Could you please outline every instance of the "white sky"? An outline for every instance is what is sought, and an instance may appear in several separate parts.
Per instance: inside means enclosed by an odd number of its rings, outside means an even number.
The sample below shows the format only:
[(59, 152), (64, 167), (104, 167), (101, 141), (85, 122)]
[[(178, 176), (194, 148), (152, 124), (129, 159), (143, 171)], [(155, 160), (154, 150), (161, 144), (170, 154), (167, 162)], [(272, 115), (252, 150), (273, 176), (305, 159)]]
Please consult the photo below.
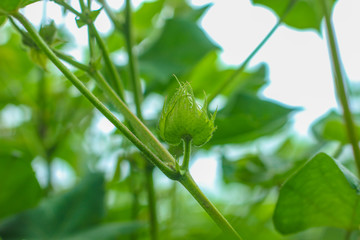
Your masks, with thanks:
[[(267, 63), (270, 71), (269, 75), (270, 83), (264, 91), (264, 96), (292, 106), (302, 107), (304, 110), (294, 116), (294, 127), (301, 135), (306, 135), (309, 127), (312, 122), (331, 108), (337, 106), (334, 94), (334, 90), (326, 41), (315, 31), (298, 31), (282, 25), (250, 63), (251, 68), (263, 62)], [(207, 33), (222, 49), (221, 57), (224, 62), (231, 65), (238, 66), (244, 60), (276, 23), (276, 16), (269, 10), (258, 6), (254, 7), (249, 0), (212, 0), (191, 0), (192, 4), (199, 6), (213, 2), (212, 6), (202, 20), (201, 24)], [(347, 77), (352, 81), (360, 81), (360, 0), (338, 0), (334, 10), (333, 18), (340, 51)], [(86, 34), (86, 28), (77, 29), (73, 17), (65, 18), (66, 27), (77, 35), (76, 41), (81, 45), (87, 45)], [(216, 172), (217, 164), (206, 164), (211, 167), (205, 175), (198, 171), (193, 170), (194, 178), (201, 183), (208, 182), (213, 182), (214, 178), (209, 172)], [(39, 24), (41, 20), (41, 14), (39, 14), (39, 2), (27, 7), (25, 13), (33, 23)], [(111, 25), (103, 12), (98, 18), (96, 24), (101, 32), (106, 32), (111, 29)], [(48, 2), (48, 12), (52, 18), (56, 19), (56, 23), (61, 23), (61, 13), (53, 2)], [(119, 8), (123, 1), (115, 0), (107, 0), (112, 7)], [(81, 50), (75, 50), (74, 54), (81, 57)], [(132, 2), (137, 6), (142, 2), (138, 0)]]

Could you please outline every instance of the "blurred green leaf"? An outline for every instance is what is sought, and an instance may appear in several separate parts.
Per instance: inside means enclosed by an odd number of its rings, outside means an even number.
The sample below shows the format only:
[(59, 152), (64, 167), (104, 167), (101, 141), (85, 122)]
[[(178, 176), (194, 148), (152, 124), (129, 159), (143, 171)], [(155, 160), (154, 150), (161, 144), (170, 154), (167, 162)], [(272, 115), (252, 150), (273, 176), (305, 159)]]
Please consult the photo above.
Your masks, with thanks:
[(139, 9), (134, 12), (133, 17), (133, 25), (135, 30), (136, 28), (136, 35), (135, 33), (136, 41), (137, 42), (139, 42), (149, 35), (154, 26), (156, 18), (161, 14), (159, 13), (163, 10), (165, 0), (157, 0), (159, 1), (147, 2), (143, 2)]
[(239, 182), (248, 184), (255, 185), (268, 180), (269, 178), (269, 173), (266, 166), (262, 160), (259, 155), (247, 155), (236, 161), (230, 161), (226, 159), (222, 159), (222, 167), (224, 180), (226, 183), (233, 182)]
[[(92, 11), (89, 13), (88, 18), (93, 22), (95, 21), (97, 17), (100, 13), (102, 9), (101, 7), (100, 9)], [(80, 18), (76, 18), (76, 23), (78, 28), (80, 28), (87, 24), (87, 23)]]
[(176, 15), (179, 17), (192, 21), (196, 22), (197, 21), (201, 18), (212, 5), (212, 3), (208, 3), (210, 4), (207, 4), (195, 9), (191, 8), (190, 7), (188, 11), (181, 12), (183, 13)]
[(39, 31), (40, 36), (44, 39), (46, 43), (47, 43), (51, 46), (55, 39), (56, 33), (57, 33), (57, 29), (55, 24), (54, 21), (52, 21), (48, 24), (44, 25), (42, 25)]
[(217, 48), (208, 38), (200, 28), (194, 23), (190, 21), (182, 19), (169, 19), (166, 22), (163, 30), (158, 39), (147, 49), (139, 56), (140, 67), (141, 71), (149, 81), (150, 89), (158, 91), (163, 91), (169, 83), (173, 74), (183, 74), (187, 72), (209, 53)]
[(15, 11), (19, 9), (20, 8), (25, 7), (25, 6), (40, 0), (1, 0), (0, 3), (0, 15), (3, 14), (10, 13)]
[[(300, 29), (314, 29), (320, 32), (321, 22), (324, 16), (321, 4), (321, 2), (317, 0), (295, 0), (296, 1), (290, 12), (286, 17), (284, 21), (287, 25)], [(282, 16), (290, 2), (294, 0), (274, 0), (270, 1), (266, 0), (251, 0), (255, 4), (260, 4), (268, 7), (274, 11), (278, 16)], [(336, 0), (326, 0), (328, 5), (331, 10), (334, 4), (335, 4)]]
[(319, 153), (302, 167), (299, 171), (288, 180), (281, 189), (274, 215), (274, 223), (277, 230), (283, 234), (287, 234), (301, 231), (312, 227), (329, 226), (347, 229), (357, 229), (360, 222), (359, 187), (359, 180), (355, 177), (343, 167), (339, 165), (330, 157), (324, 153)]
[[(312, 132), (316, 138), (320, 141), (337, 141), (343, 144), (345, 144), (349, 143), (349, 141), (348, 136), (346, 131), (346, 127), (343, 121), (343, 117), (338, 113), (333, 110), (327, 113), (314, 123), (311, 128)], [(356, 127), (356, 131), (359, 136), (360, 132), (360, 127), (358, 126), (354, 126)]]
[(218, 112), (215, 122), (217, 129), (209, 143), (213, 145), (222, 144), (240, 143), (241, 142), (251, 141), (263, 136), (274, 133), (282, 127), (288, 122), (289, 115), (297, 109), (293, 108), (289, 108), (273, 102), (261, 99), (255, 96), (247, 94), (244, 94), (240, 92), (233, 95), (229, 100), (226, 106)]
[(104, 178), (102, 174), (96, 173), (87, 176), (76, 186), (72, 190), (42, 202), (37, 208), (21, 213), (3, 222), (0, 226), (0, 235), (6, 239), (21, 239), (25, 238), (40, 239), (52, 239), (68, 237), (81, 231), (91, 228), (100, 221), (104, 214)]
[(6, 157), (2, 156), (0, 159), (0, 174), (1, 178), (0, 185), (0, 219), (34, 206), (40, 200), (41, 194), (41, 189), (33, 171), (29, 161), (10, 156)]
[[(213, 92), (220, 86), (222, 81), (224, 81), (228, 78), (234, 73), (235, 69), (227, 67), (220, 66), (219, 61), (220, 63), (219, 55), (214, 51), (210, 53), (199, 62), (189, 74), (184, 77), (184, 80), (190, 82), (193, 88), (194, 92), (197, 97), (200, 97), (204, 93), (209, 94)], [(240, 89), (244, 92), (255, 94), (268, 82), (266, 78), (268, 70), (266, 64), (261, 64), (254, 69), (250, 71), (245, 71), (238, 75), (234, 81), (221, 93), (224, 95), (228, 95), (232, 93), (234, 89)]]
[(79, 233), (77, 233), (70, 237), (62, 238), (64, 240), (100, 240), (98, 239), (105, 240), (109, 240), (118, 239), (117, 237), (130, 234), (139, 231), (139, 230), (144, 228), (145, 224), (144, 223), (136, 222), (131, 222), (129, 223), (109, 223), (94, 227), (88, 230), (83, 231)]
[(7, 17), (5, 16), (1, 16), (0, 14), (0, 27), (5, 24), (6, 20), (7, 20)]

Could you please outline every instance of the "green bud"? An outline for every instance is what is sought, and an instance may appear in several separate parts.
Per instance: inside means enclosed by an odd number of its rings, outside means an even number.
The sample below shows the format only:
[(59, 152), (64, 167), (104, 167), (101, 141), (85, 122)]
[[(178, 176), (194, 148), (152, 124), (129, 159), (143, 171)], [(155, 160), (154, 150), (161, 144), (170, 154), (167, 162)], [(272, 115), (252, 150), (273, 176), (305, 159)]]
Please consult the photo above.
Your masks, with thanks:
[(214, 122), (216, 113), (209, 117), (207, 111), (207, 106), (206, 99), (204, 105), (202, 108), (197, 104), (190, 84), (186, 82), (182, 83), (179, 82), (180, 86), (170, 101), (165, 102), (161, 115), (159, 124), (160, 134), (163, 139), (167, 142), (174, 145), (180, 145), (181, 139), (188, 140), (192, 140), (193, 145), (200, 146), (206, 143), (210, 140), (215, 129)]

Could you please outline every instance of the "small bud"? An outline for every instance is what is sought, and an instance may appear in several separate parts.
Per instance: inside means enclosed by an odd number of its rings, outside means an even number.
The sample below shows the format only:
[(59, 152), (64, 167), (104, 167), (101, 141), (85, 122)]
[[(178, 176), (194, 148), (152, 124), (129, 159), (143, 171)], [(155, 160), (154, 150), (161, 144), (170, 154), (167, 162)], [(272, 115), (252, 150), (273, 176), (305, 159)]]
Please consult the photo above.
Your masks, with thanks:
[(216, 113), (209, 117), (207, 111), (207, 104), (205, 99), (205, 105), (201, 108), (197, 104), (190, 84), (186, 82), (182, 83), (179, 82), (180, 86), (170, 101), (167, 101), (164, 105), (161, 115), (159, 124), (160, 134), (163, 139), (167, 142), (174, 145), (179, 145), (182, 139), (187, 140), (192, 140), (193, 145), (200, 146), (206, 143), (210, 140), (215, 129), (214, 122)]

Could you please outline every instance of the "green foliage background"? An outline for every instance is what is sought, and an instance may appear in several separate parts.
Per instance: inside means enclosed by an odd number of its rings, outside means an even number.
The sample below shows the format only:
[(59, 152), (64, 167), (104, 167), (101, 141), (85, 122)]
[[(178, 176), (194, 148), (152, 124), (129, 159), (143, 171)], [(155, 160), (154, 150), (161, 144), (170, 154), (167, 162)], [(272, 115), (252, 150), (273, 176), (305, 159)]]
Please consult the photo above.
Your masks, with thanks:
[[(145, 175), (149, 167), (145, 164), (143, 156), (117, 130), (107, 134), (100, 132), (96, 125), (101, 117), (99, 113), (53, 66), (25, 33), (20, 34), (8, 21), (0, 30), (3, 37), (0, 49), (0, 238), (8, 239), (149, 239), (149, 213)], [(349, 143), (341, 115), (335, 110), (313, 123), (312, 131), (315, 138), (311, 141), (299, 137), (290, 130), (291, 116), (300, 109), (282, 104), (263, 97), (261, 91), (268, 82), (268, 68), (265, 63), (244, 71), (221, 93), (226, 103), (217, 113), (216, 123), (217, 129), (212, 139), (201, 149), (194, 149), (194, 158), (201, 154), (217, 156), (221, 166), (218, 196), (209, 196), (244, 239), (254, 240), (307, 239), (356, 239), (359, 235), (359, 180), (349, 171), (355, 171), (353, 159), (346, 159), (343, 165), (335, 160)], [(171, 95), (177, 85), (173, 73), (182, 81), (190, 81), (196, 97), (204, 101), (203, 91), (210, 95), (238, 69), (222, 64), (219, 57), (221, 46), (215, 45), (199, 25), (199, 21), (210, 5), (195, 9), (184, 1), (172, 0), (160, 0), (141, 4), (133, 14), (134, 41), (138, 50), (139, 70), (143, 85), (144, 101), (162, 105), (166, 96)], [(157, 169), (154, 173), (159, 225), (159, 239), (227, 239), (190, 195), (176, 182), (164, 183), (165, 178)], [(319, 1), (297, 0), (283, 23), (295, 28), (319, 30), (323, 15)], [(41, 33), (56, 50), (65, 52), (71, 43), (71, 33), (55, 23)], [(114, 112), (122, 117), (86, 72), (72, 68), (77, 77)], [(124, 35), (114, 30), (103, 36), (111, 56), (125, 51)], [(8, 14), (34, 1), (0, 1), (0, 23), (5, 23)], [(75, 181), (72, 187), (54, 181), (55, 163), (60, 161), (68, 167), (67, 174)], [(254, 4), (266, 5), (282, 18), (290, 1), (270, 1), (252, 0)], [(129, 70), (126, 64), (115, 66), (125, 83), (125, 88), (130, 97), (133, 90), (129, 78)], [(161, 108), (157, 113), (145, 119), (146, 125), (158, 135), (158, 121)], [(106, 78), (112, 78), (97, 51), (98, 63)], [(46, 169), (45, 178), (34, 172), (37, 161)], [(181, 147), (168, 146), (170, 151), (176, 157), (182, 156)], [(111, 170), (98, 167), (105, 162), (113, 162)], [(114, 14), (120, 20), (124, 18), (124, 8)], [(267, 143), (274, 145), (269, 149), (257, 148)], [(227, 153), (229, 149), (239, 152), (235, 157)], [(328, 0), (329, 10), (333, 7), (335, 0)], [(85, 62), (89, 60), (89, 53), (84, 50)], [(79, 28), (86, 23), (77, 20)]]

